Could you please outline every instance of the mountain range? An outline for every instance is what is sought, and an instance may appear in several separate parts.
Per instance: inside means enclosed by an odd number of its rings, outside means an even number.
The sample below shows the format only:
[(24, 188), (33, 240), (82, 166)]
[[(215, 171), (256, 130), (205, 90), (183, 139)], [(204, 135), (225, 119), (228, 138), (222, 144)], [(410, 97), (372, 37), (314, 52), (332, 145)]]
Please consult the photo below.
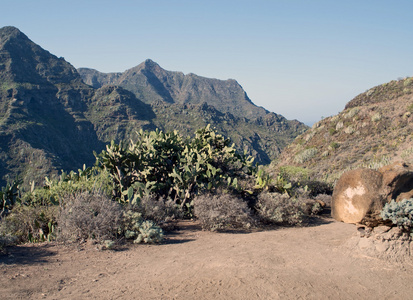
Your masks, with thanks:
[(306, 130), (307, 126), (296, 120), (288, 120), (281, 116), (254, 105), (240, 85), (234, 80), (219, 80), (164, 70), (155, 62), (148, 60), (122, 73), (102, 73), (95, 70), (83, 68), (78, 70), (62, 58), (57, 57), (33, 42), (17, 28), (9, 26), (0, 28), (0, 185), (18, 175), (23, 179), (23, 186), (28, 187), (30, 182), (41, 184), (46, 176), (53, 176), (61, 170), (75, 170), (84, 164), (89, 165), (94, 164), (93, 150), (98, 152), (112, 140), (118, 141), (133, 138), (136, 130), (177, 130), (184, 136), (193, 134), (195, 130), (210, 124), (233, 141), (238, 149), (254, 156), (259, 163), (269, 163), (298, 135)]

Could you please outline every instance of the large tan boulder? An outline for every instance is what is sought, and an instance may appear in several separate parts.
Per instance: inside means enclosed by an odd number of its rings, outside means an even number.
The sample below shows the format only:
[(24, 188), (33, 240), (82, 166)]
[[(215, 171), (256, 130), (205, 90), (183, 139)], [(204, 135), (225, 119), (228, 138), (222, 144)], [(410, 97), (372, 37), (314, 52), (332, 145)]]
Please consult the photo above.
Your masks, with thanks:
[(334, 189), (332, 200), (332, 215), (336, 220), (348, 223), (360, 223), (372, 227), (388, 223), (383, 221), (380, 216), (381, 211), (384, 205), (392, 200), (400, 201), (407, 198), (413, 198), (413, 168), (405, 163), (401, 162), (397, 162), (382, 168), (377, 171), (370, 169), (362, 169), (352, 170), (344, 173), (338, 181)]
[(380, 212), (384, 204), (379, 192), (382, 184), (382, 174), (377, 171), (369, 169), (358, 169), (356, 170), (348, 171), (341, 176), (334, 189), (332, 200), (332, 215), (334, 219), (347, 223), (362, 223), (366, 219), (375, 218)]

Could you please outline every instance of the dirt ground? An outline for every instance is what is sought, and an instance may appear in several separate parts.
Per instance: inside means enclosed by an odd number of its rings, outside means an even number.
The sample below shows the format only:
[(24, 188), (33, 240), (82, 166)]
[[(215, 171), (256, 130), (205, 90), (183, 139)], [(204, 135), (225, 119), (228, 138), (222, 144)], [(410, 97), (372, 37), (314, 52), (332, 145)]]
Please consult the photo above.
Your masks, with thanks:
[(100, 251), (91, 245), (71, 247), (53, 244), (22, 245), (11, 249), (12, 254), (0, 256), (0, 299), (7, 299), (413, 299), (413, 268), (411, 263), (398, 264), (366, 256), (348, 247), (348, 242), (357, 232), (354, 225), (340, 223), (327, 218), (310, 227), (292, 228), (278, 228), (271, 230), (248, 233), (213, 233), (200, 230), (197, 224), (189, 221), (180, 223), (180, 229), (167, 235), (166, 243), (159, 245), (129, 245), (115, 251)]

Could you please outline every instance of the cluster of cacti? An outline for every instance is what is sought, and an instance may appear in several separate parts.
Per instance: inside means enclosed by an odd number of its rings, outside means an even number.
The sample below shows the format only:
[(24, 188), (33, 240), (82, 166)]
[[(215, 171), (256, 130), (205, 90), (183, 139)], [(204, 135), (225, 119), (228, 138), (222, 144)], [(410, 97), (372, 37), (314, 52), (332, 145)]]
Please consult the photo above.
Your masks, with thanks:
[(123, 215), (123, 222), (124, 226), (121, 230), (126, 239), (133, 239), (133, 243), (160, 243), (163, 239), (163, 230), (152, 221), (143, 219), (141, 214), (132, 210), (126, 210)]
[(393, 224), (408, 231), (413, 231), (413, 198), (410, 199), (404, 199), (399, 202), (393, 200), (389, 203), (386, 203), (382, 210), (381, 217), (385, 220), (391, 220)]
[(58, 178), (54, 179), (45, 178), (45, 183), (43, 187), (36, 187), (33, 182), (31, 186), (31, 190), (27, 192), (23, 195), (22, 200), (26, 205), (41, 205), (45, 206), (50, 205), (56, 205), (67, 196), (78, 192), (87, 191), (91, 192), (95, 191), (99, 191), (110, 196), (112, 189), (111, 179), (108, 173), (100, 168), (99, 167), (87, 168), (83, 165), (83, 169), (80, 169), (76, 172), (72, 171), (68, 173), (63, 171)]
[(137, 140), (127, 145), (123, 143), (119, 144), (112, 142), (97, 158), (101, 166), (111, 174), (114, 184), (114, 198), (121, 203), (135, 203), (145, 194), (154, 193), (160, 196), (173, 199), (183, 207), (190, 203), (190, 199), (201, 190), (210, 190), (220, 185), (225, 184), (237, 187), (239, 176), (252, 171), (253, 158), (243, 156), (237, 153), (233, 145), (231, 146), (229, 140), (218, 134), (208, 126), (197, 131), (194, 138), (183, 139), (176, 131), (167, 133), (158, 130), (149, 132), (139, 131)]
[(167, 194), (173, 180), (169, 175), (178, 163), (180, 153), (184, 150), (184, 144), (181, 137), (176, 132), (170, 133), (165, 133), (158, 130), (150, 132), (145, 132), (141, 130), (138, 134), (137, 140), (127, 145), (124, 143), (117, 144), (112, 141), (101, 154), (96, 156), (101, 166), (109, 172), (113, 180), (113, 195), (115, 199), (121, 203), (132, 202), (134, 194), (141, 196), (146, 193), (155, 192), (163, 195)]
[(21, 181), (17, 180), (7, 184), (4, 188), (3, 186), (0, 192), (0, 219), (8, 213), (8, 212), (15, 204), (18, 201), (20, 192), (19, 187), (20, 182)]
[(267, 189), (272, 180), (271, 176), (268, 173), (267, 174), (263, 168), (259, 168), (257, 172), (255, 174), (255, 188), (262, 189)]

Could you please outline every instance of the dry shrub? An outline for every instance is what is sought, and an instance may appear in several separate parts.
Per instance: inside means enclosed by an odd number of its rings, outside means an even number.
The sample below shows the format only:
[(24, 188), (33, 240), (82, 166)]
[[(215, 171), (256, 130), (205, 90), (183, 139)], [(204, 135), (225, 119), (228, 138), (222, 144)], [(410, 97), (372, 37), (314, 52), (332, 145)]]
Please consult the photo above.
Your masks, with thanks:
[(58, 207), (54, 206), (30, 206), (20, 205), (14, 207), (8, 216), (0, 220), (0, 234), (5, 242), (9, 243), (11, 240), (13, 243), (36, 242), (54, 239), (54, 227), (58, 214)]
[(134, 206), (132, 210), (139, 212), (144, 220), (151, 220), (160, 225), (166, 222), (182, 218), (183, 216), (183, 212), (179, 205), (176, 204), (173, 200), (160, 197), (158, 198), (156, 195), (152, 194), (151, 195), (147, 195), (141, 198), (139, 204)]
[(248, 207), (246, 202), (236, 196), (229, 194), (219, 193), (221, 194), (206, 194), (198, 196), (193, 200), (194, 208), (194, 213), (201, 223), (202, 228), (214, 231), (226, 228), (250, 228), (253, 223), (253, 220), (251, 216), (251, 211)]
[(295, 204), (301, 205), (302, 211), (305, 215), (310, 216), (316, 215), (321, 213), (323, 211), (325, 204), (321, 201), (316, 200), (311, 198), (311, 192), (307, 189), (299, 188), (297, 189), (296, 189), (293, 197), (290, 201), (294, 201)]
[(62, 205), (60, 215), (58, 220), (59, 232), (58, 238), (64, 241), (81, 241), (91, 239), (101, 242), (108, 240), (116, 239), (118, 231), (121, 225), (122, 215), (122, 208), (118, 203), (113, 201), (105, 195), (94, 192), (84, 192), (69, 196)]
[(302, 202), (294, 198), (290, 198), (288, 194), (272, 193), (261, 193), (258, 197), (258, 199), (256, 207), (257, 213), (261, 220), (266, 223), (272, 223), (282, 225), (299, 225), (303, 222), (305, 215), (304, 215)]
[(320, 201), (325, 204), (325, 206), (331, 207), (329, 206), (331, 206), (332, 196), (327, 194), (320, 194), (315, 197), (315, 200)]

